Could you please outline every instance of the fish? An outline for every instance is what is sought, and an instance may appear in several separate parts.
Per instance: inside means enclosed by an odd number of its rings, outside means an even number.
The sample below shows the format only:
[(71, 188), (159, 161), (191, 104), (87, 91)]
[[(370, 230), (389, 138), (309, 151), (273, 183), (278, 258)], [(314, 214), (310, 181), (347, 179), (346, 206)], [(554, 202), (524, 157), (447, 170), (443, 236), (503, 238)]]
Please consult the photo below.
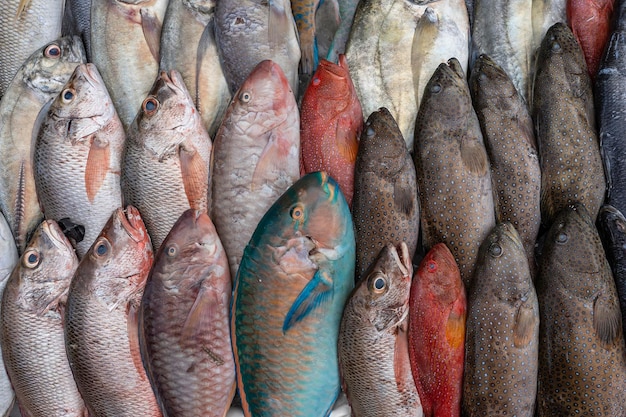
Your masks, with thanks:
[(441, 242), (445, 243), (452, 253), (458, 265), (465, 287), (469, 290), (474, 267), (480, 244), (495, 225), (495, 211), (489, 160), (484, 144), (479, 122), (472, 106), (469, 89), (460, 63), (453, 58), (446, 63), (440, 64), (427, 85), (416, 121), (413, 158), (416, 168), (419, 195), (422, 241), (425, 251)]
[(583, 52), (588, 71), (591, 78), (592, 82), (595, 80), (606, 45), (611, 35), (613, 10), (615, 4), (615, 0), (568, 0), (566, 9), (567, 21)]
[(91, 0), (65, 0), (65, 11), (62, 29), (62, 36), (77, 36), (82, 40), (86, 55), (87, 62), (91, 62)]
[[(567, 0), (533, 0), (532, 5), (533, 50), (535, 55), (550, 27), (557, 23), (567, 23)], [(536, 61), (536, 56), (532, 58)]]
[(402, 242), (406, 244), (411, 260), (417, 248), (420, 215), (415, 167), (411, 156), (397, 124), (389, 111), (384, 107), (369, 116), (361, 134), (355, 167), (354, 177), (355, 189), (352, 207), (352, 215), (355, 228), (356, 244), (356, 253), (355, 280), (359, 281), (363, 275), (387, 243), (398, 245)]
[(286, 77), (293, 93), (298, 91), (298, 66), (301, 59), (301, 55), (296, 26), (291, 10), (291, 2), (284, 0), (221, 0), (216, 3), (215, 18), (215, 27), (217, 44), (223, 70), (233, 97), (237, 91), (259, 63), (265, 60), (271, 60), (280, 66)]
[(339, 55), (344, 54), (346, 46), (350, 33), (351, 28), (353, 24), (354, 17), (359, 0), (342, 0), (338, 2), (339, 25), (334, 34), (333, 38), (326, 55), (326, 60), (334, 63), (338, 63)]
[(537, 403), (538, 417), (586, 415), (603, 416), (626, 416), (626, 356), (619, 305), (614, 281), (591, 213), (579, 202), (562, 209), (556, 217), (547, 234), (540, 259), (540, 268), (536, 287), (539, 303), (540, 320), (539, 343), (539, 362)]
[(390, 243), (385, 244), (365, 275), (359, 281), (346, 302), (339, 330), (338, 351), (342, 384), (352, 410), (352, 415), (365, 417), (387, 415), (413, 417), (424, 416), (420, 400), (411, 371), (407, 342), (410, 288), (413, 269), (409, 252), (406, 244), (402, 242), (396, 246)]
[(534, 417), (539, 359), (539, 304), (522, 239), (511, 222), (499, 223), (481, 245), (475, 275), (482, 278), (476, 280), (468, 295), (465, 367), (463, 381), (463, 414), (469, 417), (476, 416), (509, 415)]
[(9, 85), (25, 61), (38, 50), (61, 37), (61, 32), (65, 0), (7, 0), (0, 3), (0, 54), (0, 97), (4, 96)]
[(351, 205), (354, 189), (354, 167), (358, 151), (359, 137), (363, 127), (363, 113), (350, 74), (345, 56), (340, 56), (338, 65), (322, 59), (303, 97), (300, 109), (301, 175), (317, 171), (325, 171), (337, 181), (349, 205)]
[(231, 97), (227, 82), (220, 63), (214, 31), (216, 0), (170, 0), (164, 19), (161, 36), (160, 53), (160, 71), (167, 71), (176, 70), (180, 72), (193, 99), (193, 103), (200, 113), (204, 126), (208, 131), (210, 136), (214, 137)]
[(8, 222), (20, 254), (22, 253), (32, 234), (43, 219), (36, 192), (32, 156), (35, 141), (42, 121), (47, 113), (50, 103), (60, 92), (78, 64), (85, 63), (85, 52), (78, 37), (64, 37), (46, 44), (35, 52), (26, 60), (5, 92), (0, 103), (0, 156), (3, 168), (0, 174), (0, 209)]
[(318, 54), (318, 58), (327, 58), (333, 40), (341, 22), (340, 9), (340, 5), (338, 0), (326, 0), (321, 1), (315, 14), (315, 24), (316, 30), (315, 34)]
[(494, 0), (477, 0), (474, 9), (474, 21), (471, 38), (473, 59), (472, 64), (479, 55), (483, 54), (487, 55), (501, 67), (508, 74), (520, 95), (528, 102), (530, 99), (532, 83), (531, 72), (532, 57), (534, 52), (533, 47), (533, 29), (531, 24), (533, 0), (498, 1)]
[(231, 314), (231, 334), (237, 370), (237, 382), (245, 416), (328, 416), (340, 390), (337, 343), (342, 311), (354, 283), (355, 245), (353, 225), (347, 203), (337, 183), (327, 173), (317, 172), (303, 176), (281, 195), (266, 212), (247, 245), (235, 280)]
[(213, 199), (210, 214), (229, 258), (231, 277), (235, 277), (244, 249), (263, 215), (272, 205), (300, 176), (299, 166), (300, 150), (300, 118), (294, 95), (280, 66), (269, 59), (258, 64), (233, 98), (213, 143), (212, 171), (212, 195), (220, 197)]
[(511, 222), (522, 240), (532, 274), (536, 276), (535, 247), (541, 224), (540, 198), (541, 194), (541, 175), (539, 159), (533, 124), (526, 102), (502, 67), (485, 54), (477, 58), (472, 71), (469, 82), (474, 108), (480, 123), (486, 148), (490, 162), (492, 183), (496, 210), (496, 220), (501, 223)]
[(68, 288), (79, 262), (74, 250), (54, 220), (44, 220), (35, 231), (19, 261), (7, 280), (2, 299), (2, 310), (0, 315), (3, 359), (23, 415), (35, 417), (54, 416), (87, 417), (87, 410), (73, 378), (65, 348), (64, 321)]
[(410, 290), (408, 325), (408, 345), (411, 370), (422, 404), (425, 417), (445, 417), (460, 416), (464, 363), (467, 304), (466, 291), (462, 281), (459, 269), (448, 247), (443, 243), (438, 243), (431, 248), (422, 260), (414, 274)]
[(78, 65), (61, 93), (54, 99), (37, 137), (34, 152), (34, 172), (36, 189), (42, 211), (47, 218), (58, 220), (68, 217), (75, 223), (85, 227), (85, 238), (75, 245), (79, 259), (85, 254), (117, 207), (121, 206), (122, 194), (120, 182), (122, 159), (126, 135), (98, 69), (92, 63)]
[(534, 98), (531, 113), (534, 121), (539, 150), (541, 173), (541, 219), (547, 228), (552, 222), (557, 212), (570, 204), (577, 202), (584, 204), (594, 220), (605, 197), (606, 184), (595, 121), (593, 96), (591, 82), (581, 49), (570, 29), (564, 23), (556, 23), (547, 33), (541, 45), (538, 58), (534, 86)]
[(316, 35), (316, 22), (315, 17), (317, 10), (320, 5), (320, 0), (291, 0), (291, 7), (298, 32), (298, 36), (301, 50), (300, 73), (311, 74), (316, 70), (318, 63), (318, 55)]
[(232, 286), (227, 257), (213, 223), (205, 211), (189, 209), (180, 216), (158, 252), (146, 284), (139, 313), (140, 341), (143, 362), (160, 401), (165, 415), (223, 417), (231, 404), (235, 389), (235, 368), (230, 336), (229, 317)]
[(125, 203), (133, 205), (139, 210), (150, 234), (154, 250), (157, 251), (163, 241), (182, 213), (189, 208), (202, 211), (208, 211), (210, 204), (209, 197), (211, 177), (209, 172), (212, 147), (212, 141), (207, 131), (179, 72), (173, 70), (169, 72), (162, 71), (144, 101), (141, 110), (128, 130), (122, 173), (122, 185)]
[(91, 416), (129, 416), (163, 417), (142, 363), (140, 351), (138, 319), (144, 287), (154, 259), (150, 239), (138, 210), (132, 206), (115, 210), (100, 234), (78, 266), (68, 292), (65, 320), (65, 329), (67, 353), (75, 380)]
[(91, 59), (100, 72), (113, 101), (113, 104), (126, 130), (134, 119), (158, 74), (160, 57), (160, 42), (162, 25), (169, 0), (102, 0), (91, 2)]

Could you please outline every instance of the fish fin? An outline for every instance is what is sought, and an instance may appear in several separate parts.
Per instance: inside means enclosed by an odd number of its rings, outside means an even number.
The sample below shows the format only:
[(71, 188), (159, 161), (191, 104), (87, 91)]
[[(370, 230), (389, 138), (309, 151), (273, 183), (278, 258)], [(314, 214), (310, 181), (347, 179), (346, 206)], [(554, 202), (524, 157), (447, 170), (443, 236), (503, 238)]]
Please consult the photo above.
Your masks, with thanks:
[(143, 365), (140, 349), (139, 332), (139, 310), (140, 304), (133, 302), (129, 302), (127, 306), (127, 332), (131, 357), (138, 374), (142, 380), (147, 380), (147, 375)]
[(339, 154), (350, 163), (355, 163), (359, 145), (358, 138), (359, 129), (355, 129), (351, 122), (350, 118), (346, 116), (342, 116), (337, 120), (336, 131), (336, 141)]
[(280, 152), (279, 147), (279, 143), (280, 139), (274, 131), (269, 134), (268, 140), (260, 155), (252, 177), (252, 190), (258, 189), (264, 182), (264, 176), (263, 174), (269, 171), (277, 170), (282, 160), (279, 155)]
[(20, 2), (17, 9), (15, 17), (18, 19), (20, 18), (26, 9), (30, 5), (31, 1), (32, 0), (20, 0)]
[(622, 319), (618, 303), (610, 302), (601, 294), (599, 294), (594, 301), (593, 310), (593, 324), (596, 334), (604, 343), (609, 344), (613, 343), (620, 333), (622, 328)]
[(470, 172), (476, 175), (481, 176), (485, 175), (489, 167), (489, 163), (486, 151), (484, 147), (478, 140), (472, 140), (466, 137), (464, 137), (461, 142), (460, 152), (461, 158), (463, 162)]
[(103, 184), (107, 174), (109, 172), (110, 158), (110, 150), (109, 143), (101, 140), (96, 137), (92, 137), (91, 141), (92, 141), (87, 160), (85, 171), (85, 184), (87, 196), (90, 203), (93, 203), (96, 195)]
[(531, 303), (523, 302), (519, 307), (516, 313), (515, 318), (514, 329), (513, 327), (514, 343), (515, 347), (522, 348), (528, 345), (532, 339), (538, 324), (538, 316)]
[(522, 135), (528, 144), (530, 144), (537, 152), (537, 142), (535, 137), (533, 124), (531, 117), (516, 117), (516, 122), (519, 129)]
[(143, 7), (140, 11), (143, 34), (152, 55), (156, 62), (160, 62), (160, 40), (162, 27), (162, 23), (156, 14), (151, 10)]
[(456, 348), (463, 346), (465, 338), (466, 322), (466, 303), (464, 297), (459, 297), (453, 304), (452, 308), (448, 316), (445, 329), (446, 339), (451, 348)]
[(179, 157), (183, 184), (190, 208), (196, 210), (207, 211), (207, 199), (209, 175), (207, 163), (202, 158), (195, 148), (187, 149), (184, 145), (179, 148)]
[(333, 283), (331, 278), (326, 272), (322, 272), (318, 270), (311, 281), (306, 285), (295, 300), (285, 318), (283, 325), (283, 335), (297, 323), (301, 321), (312, 311), (333, 296)]
[[(277, 48), (284, 40), (285, 34), (288, 33), (292, 26), (295, 27), (295, 22), (291, 10), (286, 10), (283, 6), (278, 4), (278, 0), (268, 0), (269, 9), (268, 28), (268, 40), (270, 48), (271, 49)], [(295, 30), (296, 37), (299, 31)]]
[(410, 389), (405, 385), (409, 381), (413, 382), (413, 378), (410, 364), (408, 342), (408, 320), (405, 318), (398, 326), (395, 340), (394, 353), (394, 373), (397, 389), (398, 387), (398, 392), (406, 392)]
[(206, 331), (210, 326), (211, 321), (216, 315), (220, 300), (216, 291), (210, 288), (206, 277), (201, 284), (196, 298), (182, 327), (181, 336), (181, 340), (189, 340), (193, 339)]
[(193, 97), (196, 108), (200, 111), (201, 106), (200, 99), (200, 83), (203, 63), (211, 44), (215, 42), (215, 28), (214, 19), (211, 19), (204, 29), (200, 38), (196, 52), (196, 64), (195, 75), (196, 85), (192, 86)]
[[(406, 183), (394, 182), (394, 202), (401, 212), (402, 212), (409, 216), (414, 212), (415, 208), (413, 195), (415, 194), (408, 188)], [(417, 190), (414, 191), (417, 193)]]

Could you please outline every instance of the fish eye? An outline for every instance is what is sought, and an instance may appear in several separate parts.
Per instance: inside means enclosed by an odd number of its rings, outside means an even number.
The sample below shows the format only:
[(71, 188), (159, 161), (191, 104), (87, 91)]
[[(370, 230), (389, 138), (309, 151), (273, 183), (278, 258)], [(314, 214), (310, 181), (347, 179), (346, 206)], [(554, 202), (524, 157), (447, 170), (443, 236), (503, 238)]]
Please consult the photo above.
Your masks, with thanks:
[(252, 97), (250, 93), (246, 91), (245, 91), (240, 94), (239, 98), (243, 103), (247, 103), (250, 101)]
[(431, 93), (436, 94), (440, 92), (442, 88), (440, 84), (433, 84), (430, 89)]
[(488, 249), (491, 256), (495, 257), (499, 257), (501, 256), (503, 252), (501, 246), (497, 243), (492, 243)]
[(101, 238), (94, 246), (94, 252), (93, 252), (96, 257), (103, 257), (107, 255), (109, 253), (110, 249), (110, 244), (105, 238)]
[(177, 245), (173, 244), (166, 248), (166, 253), (168, 257), (173, 257), (177, 255), (178, 251)]
[(551, 47), (553, 52), (559, 52), (561, 49), (561, 47), (559, 43), (558, 42), (554, 42)]
[(562, 244), (566, 243), (568, 240), (568, 235), (564, 232), (562, 231), (558, 233), (558, 234), (556, 237), (556, 242)]
[(73, 89), (69, 88), (67, 89), (65, 89), (61, 94), (61, 96), (63, 103), (69, 103), (73, 100), (75, 96), (75, 92)]
[(431, 273), (433, 273), (437, 271), (438, 267), (437, 263), (433, 260), (431, 260), (427, 262), (426, 267), (427, 271)]
[(50, 44), (45, 48), (44, 52), (44, 56), (47, 58), (57, 59), (61, 56), (61, 51), (60, 47), (56, 44)]
[(371, 288), (374, 293), (380, 294), (386, 291), (387, 287), (387, 282), (384, 276), (377, 274), (371, 281)]
[(159, 107), (159, 101), (154, 97), (151, 96), (146, 98), (142, 104), (142, 108), (145, 113), (150, 116), (150, 115), (154, 114)]
[(40, 254), (37, 250), (31, 249), (24, 254), (23, 259), (23, 266), (27, 268), (34, 268), (38, 266), (40, 262)]
[(299, 221), (303, 219), (304, 217), (304, 209), (302, 205), (298, 204), (291, 209), (290, 214), (293, 220)]
[(319, 85), (321, 81), (318, 77), (314, 77), (311, 82), (314, 86), (318, 86)]
[(366, 135), (369, 137), (373, 137), (375, 134), (375, 130), (371, 127), (368, 126), (366, 131)]

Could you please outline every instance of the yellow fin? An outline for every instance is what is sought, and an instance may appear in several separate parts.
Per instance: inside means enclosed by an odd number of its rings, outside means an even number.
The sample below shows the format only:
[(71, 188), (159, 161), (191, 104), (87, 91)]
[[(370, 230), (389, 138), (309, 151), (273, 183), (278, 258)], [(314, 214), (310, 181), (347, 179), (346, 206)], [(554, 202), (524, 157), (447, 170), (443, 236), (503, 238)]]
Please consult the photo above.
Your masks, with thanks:
[(355, 163), (358, 151), (359, 144), (358, 137), (358, 133), (354, 128), (349, 118), (345, 116), (341, 116), (337, 121), (336, 132), (336, 141), (339, 154), (350, 163)]
[(19, 19), (22, 15), (26, 9), (30, 4), (31, 0), (20, 0), (20, 2), (18, 6), (18, 8), (15, 15), (16, 19)]
[(451, 348), (457, 348), (463, 345), (465, 337), (465, 324), (466, 318), (464, 309), (460, 312), (453, 307), (449, 315), (447, 320), (445, 329), (446, 339), (448, 343)]

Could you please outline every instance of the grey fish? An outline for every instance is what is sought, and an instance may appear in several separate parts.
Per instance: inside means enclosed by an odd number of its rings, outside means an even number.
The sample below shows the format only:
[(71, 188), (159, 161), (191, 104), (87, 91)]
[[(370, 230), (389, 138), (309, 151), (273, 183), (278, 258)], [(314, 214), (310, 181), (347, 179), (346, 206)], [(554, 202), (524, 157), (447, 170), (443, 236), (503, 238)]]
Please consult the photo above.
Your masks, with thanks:
[[(539, 341), (539, 305), (524, 247), (521, 239), (512, 223), (499, 223), (481, 245), (475, 273), (481, 279), (476, 279), (468, 295), (468, 312), (466, 324), (463, 412), (466, 417), (481, 416), (509, 415), (533, 417), (537, 387)], [(499, 395), (491, 395), (495, 383)]]
[(362, 132), (355, 165), (354, 192), (352, 212), (356, 238), (356, 262), (355, 277), (358, 281), (386, 244), (397, 245), (404, 241), (407, 246), (411, 259), (416, 251), (419, 226), (419, 209), (415, 167), (402, 135), (393, 117), (386, 108), (382, 108), (370, 115)]
[(65, 14), (63, 22), (62, 32), (63, 36), (74, 35), (81, 38), (86, 53), (87, 61), (91, 63), (91, 0), (65, 0)]

